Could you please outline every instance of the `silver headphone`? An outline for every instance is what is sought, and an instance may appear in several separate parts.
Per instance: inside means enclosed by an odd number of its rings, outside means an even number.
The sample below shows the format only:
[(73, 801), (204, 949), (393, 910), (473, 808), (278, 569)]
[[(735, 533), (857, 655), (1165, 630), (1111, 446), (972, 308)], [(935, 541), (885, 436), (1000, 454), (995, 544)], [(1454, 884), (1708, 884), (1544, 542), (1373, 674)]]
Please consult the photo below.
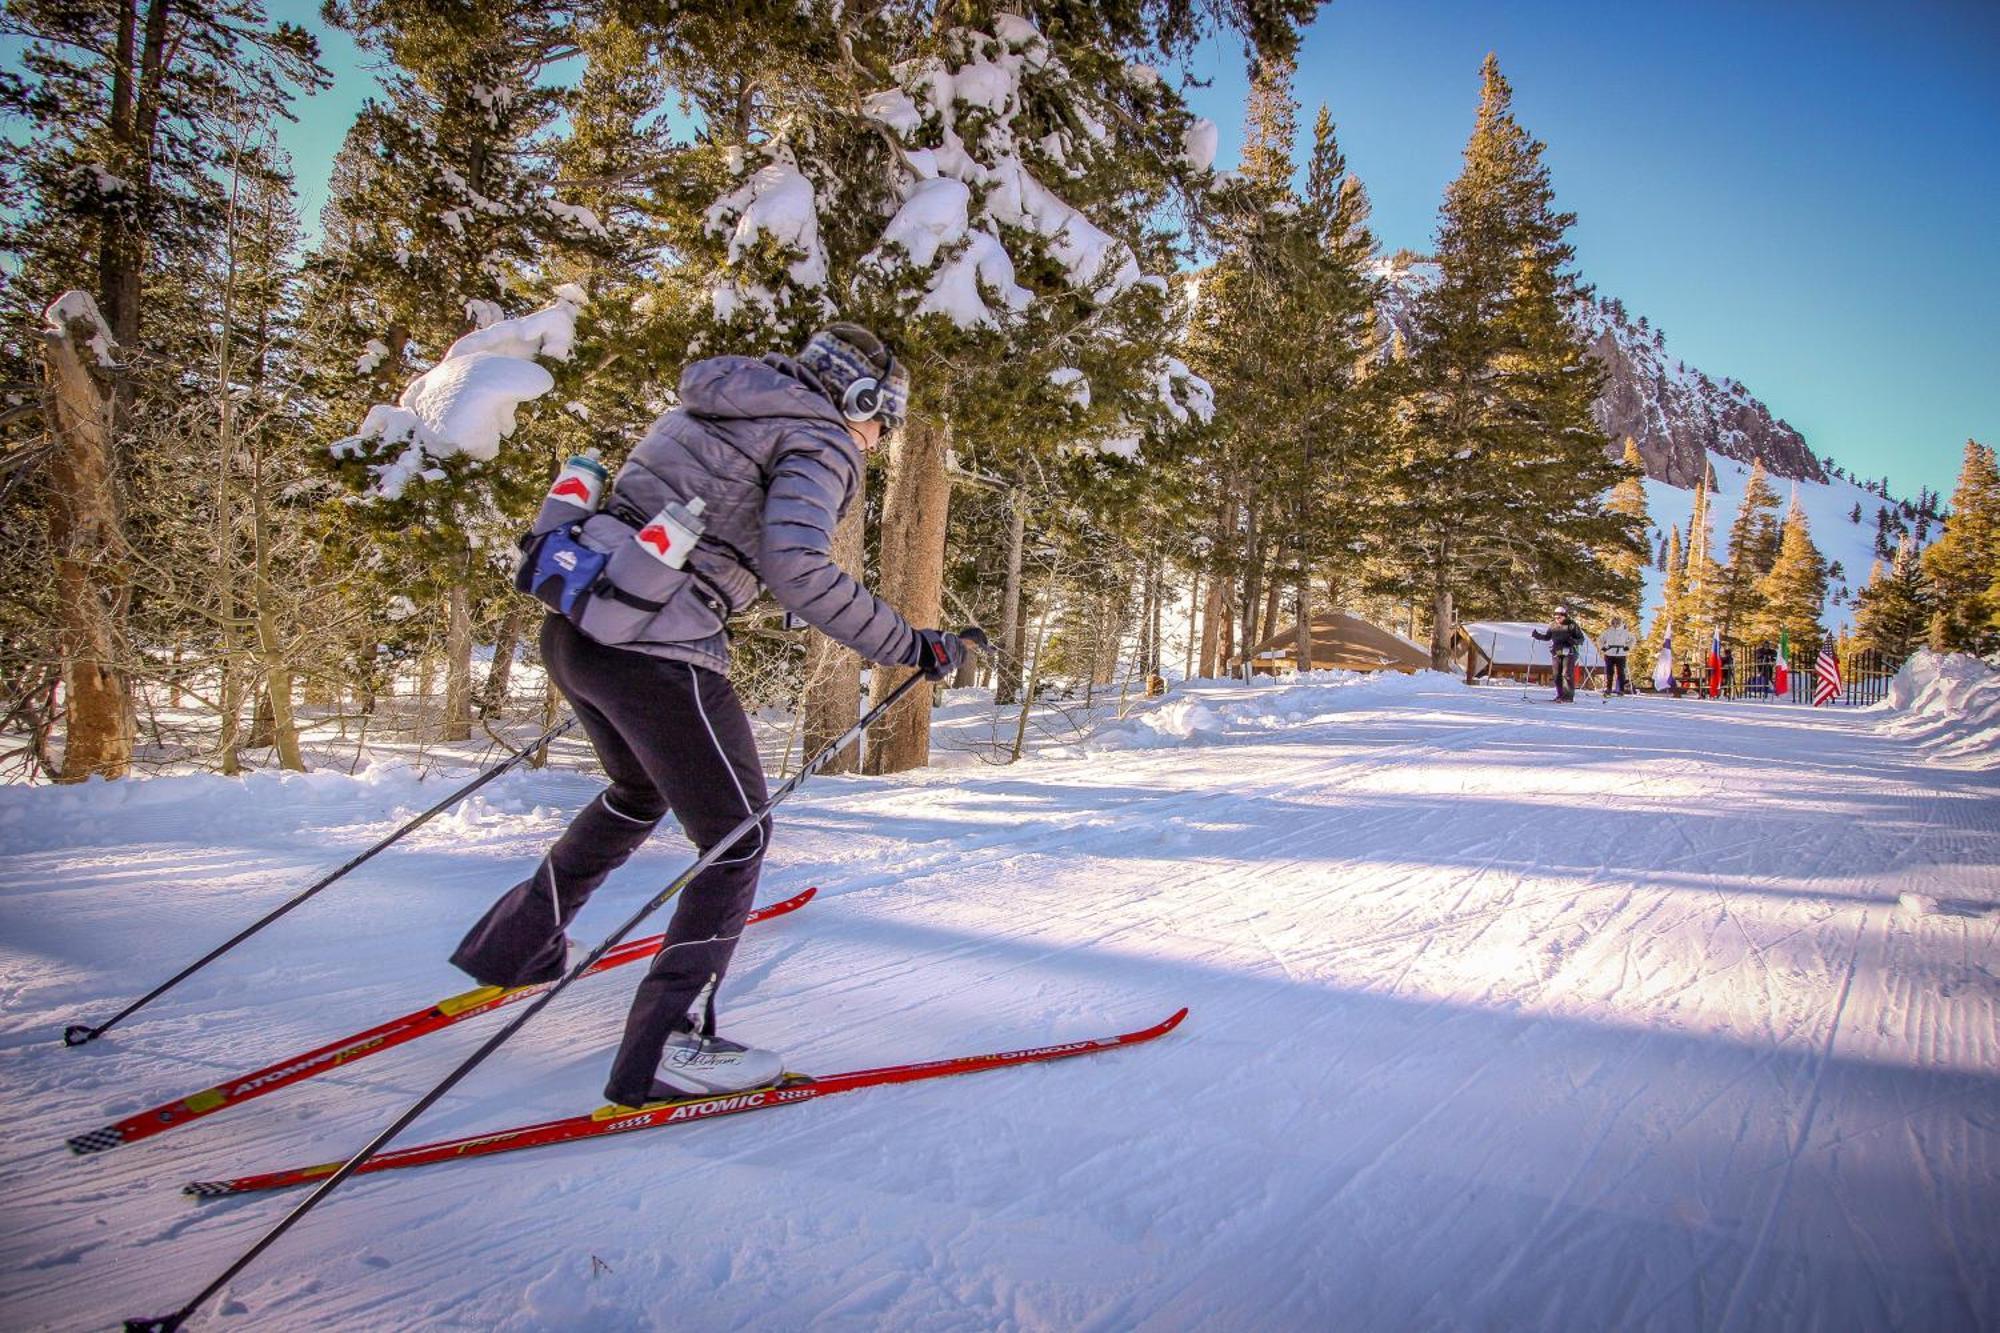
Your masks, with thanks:
[(880, 413), (884, 397), (879, 379), (865, 376), (852, 381), (843, 393), (840, 407), (845, 420), (859, 424), (875, 419)]
[(879, 418), (887, 402), (887, 394), (883, 381), (895, 375), (897, 370), (897, 362), (893, 352), (884, 347), (884, 354), (887, 363), (880, 377), (864, 375), (851, 382), (842, 394), (840, 408), (845, 420), (858, 424)]

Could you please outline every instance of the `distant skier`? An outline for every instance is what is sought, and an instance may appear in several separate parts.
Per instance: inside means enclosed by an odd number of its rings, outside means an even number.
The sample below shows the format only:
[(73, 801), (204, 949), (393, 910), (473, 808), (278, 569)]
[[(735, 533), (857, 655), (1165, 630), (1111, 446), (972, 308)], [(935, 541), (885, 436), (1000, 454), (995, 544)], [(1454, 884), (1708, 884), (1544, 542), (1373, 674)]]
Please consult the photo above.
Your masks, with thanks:
[[(551, 981), (566, 971), (566, 927), (597, 887), (647, 839), (668, 810), (704, 852), (768, 798), (750, 725), (728, 679), (727, 616), (748, 606), (766, 584), (779, 605), (875, 663), (911, 666), (938, 680), (954, 672), (966, 650), (957, 634), (915, 627), (838, 567), (830, 553), (833, 529), (858, 492), (864, 454), (902, 424), (908, 399), (908, 375), (888, 347), (864, 327), (836, 324), (813, 335), (797, 356), (715, 357), (684, 369), (677, 407), (655, 421), (603, 495), (605, 471), (591, 458), (572, 459), (557, 480), (525, 548), (524, 585), (565, 613), (546, 617), (540, 639), (543, 661), (580, 720), (612, 784), (577, 815), (528, 880), (509, 890), (468, 933), (450, 960), (482, 984), (508, 987)], [(682, 891), (662, 949), (636, 992), (605, 1091), (611, 1101), (627, 1105), (769, 1085), (784, 1073), (781, 1057), (715, 1035), (715, 998), (753, 899), (771, 828), (768, 818)], [(604, 573), (569, 584), (579, 565), (596, 560)]]
[(1627, 659), (1634, 641), (1632, 633), (1625, 625), (1622, 616), (1614, 615), (1599, 640), (1599, 647), (1605, 659), (1606, 674), (1605, 689), (1607, 694), (1625, 694), (1629, 692), (1627, 673)]
[(1570, 621), (1567, 606), (1557, 606), (1552, 624), (1545, 630), (1533, 630), (1532, 635), (1535, 639), (1549, 642), (1555, 674), (1556, 702), (1574, 702), (1574, 671), (1579, 652), (1585, 641), (1585, 636), (1580, 628)]

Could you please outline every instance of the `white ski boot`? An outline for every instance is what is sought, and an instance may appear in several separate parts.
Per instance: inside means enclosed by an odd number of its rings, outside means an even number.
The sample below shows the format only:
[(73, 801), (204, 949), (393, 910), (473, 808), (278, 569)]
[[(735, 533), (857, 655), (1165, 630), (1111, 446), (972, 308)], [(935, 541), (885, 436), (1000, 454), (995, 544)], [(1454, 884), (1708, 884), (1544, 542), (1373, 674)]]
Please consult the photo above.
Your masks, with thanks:
[(775, 1052), (751, 1047), (713, 1035), (684, 1030), (670, 1035), (649, 1095), (651, 1100), (662, 1101), (731, 1093), (772, 1086), (781, 1080), (785, 1071), (782, 1057)]

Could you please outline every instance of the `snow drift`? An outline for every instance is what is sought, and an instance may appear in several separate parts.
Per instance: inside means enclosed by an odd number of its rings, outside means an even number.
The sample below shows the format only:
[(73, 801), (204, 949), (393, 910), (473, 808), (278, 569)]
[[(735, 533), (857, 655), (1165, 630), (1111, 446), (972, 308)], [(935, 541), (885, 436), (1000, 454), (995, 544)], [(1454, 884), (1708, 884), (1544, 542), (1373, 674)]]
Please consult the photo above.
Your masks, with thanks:
[(1889, 714), (1882, 724), (1882, 731), (1915, 742), (1934, 760), (1975, 769), (2000, 769), (2000, 664), (1967, 654), (1938, 654), (1926, 649), (1915, 653), (1891, 683), (1887, 698), (1875, 707)]

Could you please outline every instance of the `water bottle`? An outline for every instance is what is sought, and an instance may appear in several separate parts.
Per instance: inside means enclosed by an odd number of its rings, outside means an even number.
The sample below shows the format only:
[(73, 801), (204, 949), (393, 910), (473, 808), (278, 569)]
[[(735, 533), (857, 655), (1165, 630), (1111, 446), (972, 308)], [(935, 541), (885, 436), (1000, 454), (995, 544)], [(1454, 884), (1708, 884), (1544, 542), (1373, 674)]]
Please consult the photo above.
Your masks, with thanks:
[(570, 457), (556, 476), (537, 514), (532, 530), (536, 533), (548, 532), (583, 520), (598, 511), (609, 479), (607, 470), (593, 454), (578, 454)]
[(634, 541), (651, 558), (672, 569), (680, 569), (705, 529), (700, 517), (705, 506), (702, 498), (696, 497), (683, 506), (671, 500), (645, 525), (634, 534)]

